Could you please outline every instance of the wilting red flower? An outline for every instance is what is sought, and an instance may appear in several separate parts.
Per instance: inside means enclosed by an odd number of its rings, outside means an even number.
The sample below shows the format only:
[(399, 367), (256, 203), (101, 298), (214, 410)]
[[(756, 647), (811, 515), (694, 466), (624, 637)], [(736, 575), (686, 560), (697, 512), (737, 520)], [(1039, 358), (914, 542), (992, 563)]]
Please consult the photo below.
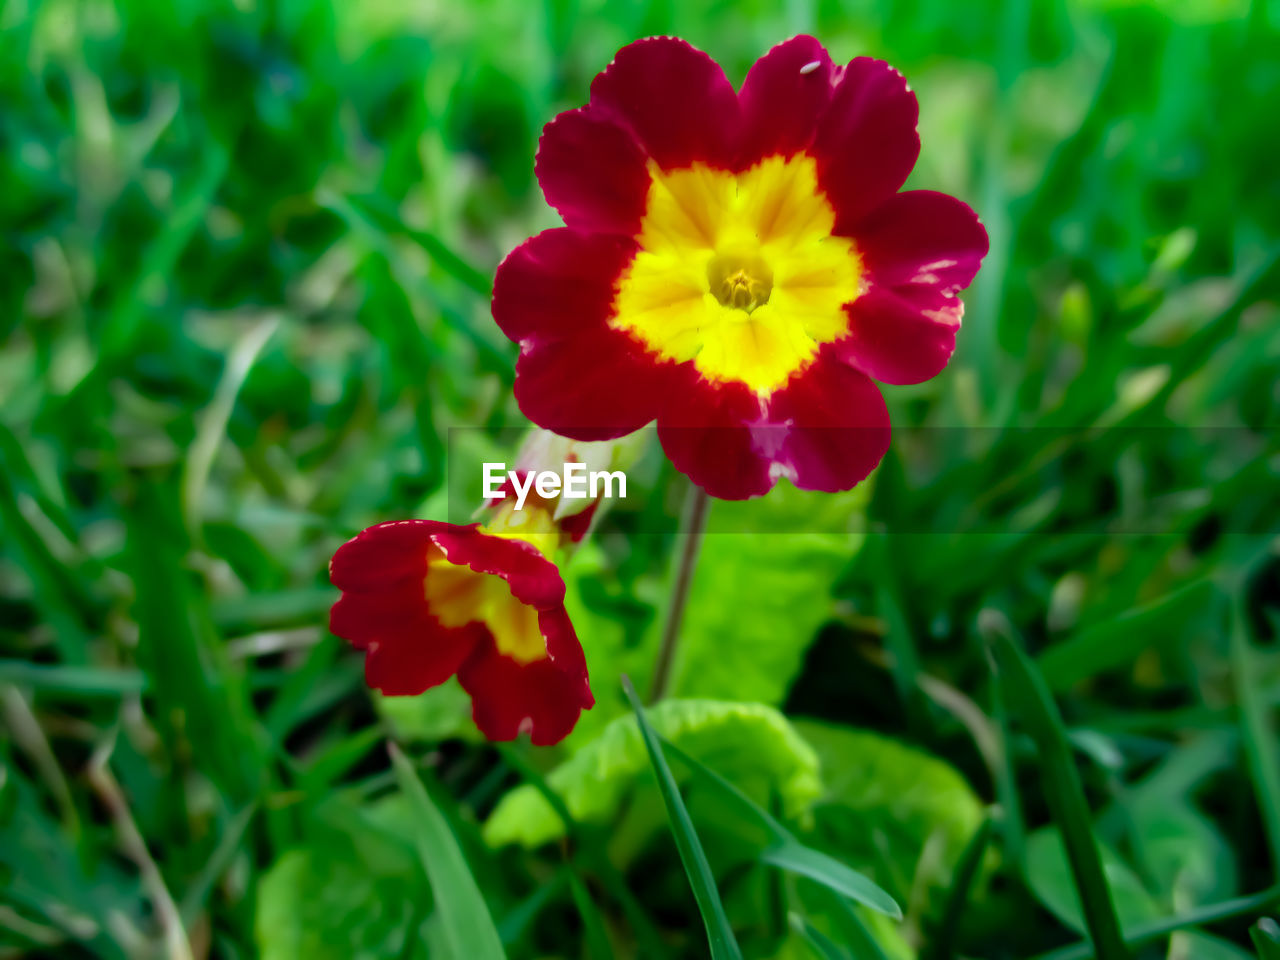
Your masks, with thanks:
[(916, 100), (901, 74), (883, 62), (863, 57), (838, 67), (813, 37), (801, 36), (776, 46), (753, 66), (737, 93), (714, 60), (677, 38), (652, 38), (631, 44), (593, 81), (588, 105), (560, 114), (544, 129), (535, 169), (545, 195), (568, 225), (536, 235), (507, 256), (496, 276), (492, 313), (503, 331), (522, 346), (514, 392), (522, 410), (535, 423), (571, 438), (593, 440), (622, 436), (656, 418), (662, 445), (674, 465), (716, 497), (741, 498), (766, 492), (781, 474), (809, 490), (847, 490), (873, 470), (890, 443), (888, 411), (872, 378), (894, 385), (921, 382), (939, 373), (952, 354), (963, 308), (956, 294), (971, 282), (987, 249), (987, 234), (968, 205), (931, 190), (898, 193), (919, 155)]
[(415, 695), (456, 675), (473, 700), (473, 716), (479, 729), (491, 740), (510, 740), (526, 730), (538, 745), (554, 744), (571, 732), (582, 710), (593, 706), (583, 652), (564, 606), (565, 586), (555, 564), (535, 546), (540, 533), (498, 534), (467, 526), (423, 520), (409, 520), (371, 526), (337, 550), (330, 564), (330, 581), (344, 592), (331, 611), (330, 630), (366, 653), (365, 672), (368, 685), (390, 695)]

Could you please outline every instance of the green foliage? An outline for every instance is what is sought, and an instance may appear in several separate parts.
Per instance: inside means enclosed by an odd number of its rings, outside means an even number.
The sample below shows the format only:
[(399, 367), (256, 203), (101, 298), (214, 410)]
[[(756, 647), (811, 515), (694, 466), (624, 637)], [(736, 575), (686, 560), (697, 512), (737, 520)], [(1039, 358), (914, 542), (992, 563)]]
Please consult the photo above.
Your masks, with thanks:
[(802, 720), (795, 727), (817, 752), (823, 769), (824, 792), (814, 807), (813, 836), (823, 848), (835, 851), (858, 866), (869, 870), (879, 882), (903, 901), (918, 886), (947, 886), (966, 845), (983, 820), (983, 805), (964, 779), (943, 761), (907, 745), (867, 731)]
[[(787, 818), (802, 818), (821, 790), (817, 756), (780, 713), (762, 705), (674, 699), (661, 702), (649, 711), (649, 723), (660, 736), (724, 775), (747, 794), (766, 803), (775, 796)], [(623, 808), (643, 814), (651, 813), (658, 796), (643, 742), (633, 716), (612, 721), (600, 735), (547, 775), (547, 784), (561, 796), (575, 821), (598, 824), (609, 823)], [(485, 839), (494, 846), (512, 843), (535, 847), (564, 835), (564, 825), (544, 796), (529, 784), (507, 793), (484, 825)]]
[(645, 716), (645, 712), (628, 678), (623, 678), (623, 685), (634, 710), (638, 729), (654, 773), (684, 870), (688, 878), (706, 929), (712, 960), (741, 960), (742, 954), (725, 911), (715, 879), (675, 779), (664, 756), (660, 741)]
[[(1051, 827), (1030, 834), (1027, 843), (1027, 877), (1032, 889), (1043, 904), (1065, 923), (1081, 933), (1087, 930), (1075, 879), (1059, 832)], [(1099, 851), (1111, 901), (1122, 927), (1130, 928), (1152, 920), (1160, 915), (1160, 908), (1139, 877), (1114, 851), (1101, 845)]]
[(430, 893), (409, 849), (399, 840), (398, 831), (413, 822), (406, 803), (399, 797), (390, 797), (362, 809), (335, 801), (318, 811), (311, 822), (306, 845), (285, 852), (262, 877), (258, 885), (255, 926), (258, 949), (265, 960), (306, 957), (324, 960), (428, 956), (417, 928), (431, 908)]
[(714, 502), (682, 626), (682, 646), (674, 683), (674, 695), (780, 704), (801, 666), (811, 638), (832, 613), (831, 594), (835, 582), (861, 544), (859, 529), (870, 486), (862, 486), (846, 494), (828, 495), (798, 490), (782, 481), (763, 502)]
[(407, 801), (413, 824), (412, 828), (421, 864), (430, 882), (437, 909), (436, 916), (447, 950), (451, 955), (479, 960), (505, 960), (505, 954), (487, 906), (448, 822), (429, 797), (411, 762), (392, 744), (390, 751), (396, 778)]
[[(885, 387), (895, 439), (874, 481), (843, 497), (778, 490), (757, 502), (714, 504), (673, 678), (678, 698), (651, 710), (655, 731), (744, 792), (809, 849), (875, 879), (904, 909), (902, 922), (856, 908), (815, 882), (759, 863), (771, 833), (669, 755), (735, 937), (749, 958), (933, 956), (1084, 960), (1095, 952), (1079, 933), (1102, 873), (1136, 957), (1273, 957), (1280, 871), (1277, 616), (1276, 382), (1280, 383), (1277, 12), (1273, 1), (789, 2), (720, 0), (415, 4), (318, 0), (27, 0), (0, 11), (0, 911), (0, 955), (20, 957), (448, 957), (448, 931), (413, 847), (417, 829), (382, 747), (388, 727), (409, 748), (510, 957), (705, 957), (706, 941), (618, 675), (646, 691), (667, 598), (683, 482), (654, 449), (564, 575), (599, 703), (559, 749), (480, 743), (456, 683), (415, 698), (370, 698), (357, 654), (326, 633), (328, 557), (345, 538), (381, 519), (466, 514), (453, 474), (480, 455), (506, 457), (524, 421), (511, 395), (515, 350), (491, 322), (488, 293), (495, 265), (523, 238), (558, 223), (532, 177), (540, 125), (586, 99), (591, 79), (626, 41), (677, 33), (711, 53), (736, 84), (763, 50), (796, 31), (816, 34), (837, 59), (885, 57), (919, 93), (922, 152), (908, 187), (952, 192), (979, 212), (993, 240), (947, 371), (925, 384)], [(1017, 630), (1021, 681), (994, 681), (982, 630), (995, 614)], [(1068, 806), (1070, 849), (1096, 836), (1099, 870), (1073, 875), (1057, 834), (1066, 769), (1080, 781)], [(569, 833), (533, 785), (545, 774), (577, 822)], [(969, 843), (989, 807), (987, 854)], [(467, 886), (456, 858), (450, 893)]]

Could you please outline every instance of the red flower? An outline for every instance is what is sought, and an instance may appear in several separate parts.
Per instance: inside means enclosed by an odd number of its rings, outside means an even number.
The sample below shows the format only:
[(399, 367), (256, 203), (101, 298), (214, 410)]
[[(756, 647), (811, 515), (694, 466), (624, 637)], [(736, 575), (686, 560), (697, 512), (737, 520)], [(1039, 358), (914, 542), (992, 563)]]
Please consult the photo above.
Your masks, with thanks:
[(511, 740), (525, 730), (539, 746), (558, 742), (572, 730), (581, 711), (593, 705), (583, 653), (564, 606), (565, 586), (555, 564), (523, 537), (486, 533), (478, 526), (409, 519), (370, 527), (338, 549), (330, 564), (330, 581), (344, 592), (331, 611), (330, 630), (366, 653), (365, 671), (368, 684), (388, 695), (416, 695), (456, 674), (472, 699), (474, 720), (490, 740)]
[(656, 418), (662, 446), (674, 464), (713, 495), (734, 499), (765, 493), (782, 474), (804, 488), (833, 491), (851, 488), (875, 467), (890, 443), (887, 408), (872, 378), (891, 384), (919, 383), (939, 373), (952, 354), (964, 305), (955, 295), (972, 280), (987, 249), (987, 235), (968, 205), (931, 190), (898, 193), (918, 156), (917, 103), (901, 74), (882, 62), (862, 57), (837, 67), (817, 40), (802, 35), (775, 47), (754, 65), (737, 93), (714, 60), (677, 38), (652, 38), (631, 44), (593, 81), (588, 105), (559, 115), (544, 129), (535, 168), (544, 193), (568, 225), (531, 238), (505, 258), (496, 277), (492, 312), (501, 329), (521, 346), (515, 390), (520, 407), (534, 423), (579, 440), (619, 437)]

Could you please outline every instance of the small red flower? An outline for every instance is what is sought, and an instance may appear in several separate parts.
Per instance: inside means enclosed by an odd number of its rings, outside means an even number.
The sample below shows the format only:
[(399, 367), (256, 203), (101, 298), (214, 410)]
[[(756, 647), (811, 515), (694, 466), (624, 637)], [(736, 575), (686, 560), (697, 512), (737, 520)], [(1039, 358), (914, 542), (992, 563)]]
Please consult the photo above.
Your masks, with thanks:
[(492, 307), (498, 326), (521, 347), (514, 393), (523, 412), (537, 424), (574, 439), (595, 440), (624, 436), (656, 418), (661, 443), (674, 465), (715, 496), (737, 499), (767, 492), (780, 474), (811, 490), (848, 490), (875, 468), (889, 444), (889, 418), (873, 379), (892, 384), (919, 383), (936, 375), (950, 359), (964, 307), (956, 294), (970, 283), (988, 246), (985, 231), (968, 205), (931, 190), (898, 193), (919, 155), (916, 100), (901, 74), (883, 62), (863, 57), (838, 67), (813, 37), (801, 36), (776, 46), (753, 66), (737, 93), (714, 61), (678, 38), (652, 38), (631, 44), (593, 81), (588, 105), (556, 116), (542, 135), (535, 169), (545, 195), (567, 224), (527, 240), (498, 269)]
[(474, 720), (490, 740), (511, 740), (526, 730), (535, 744), (546, 745), (560, 741), (574, 728), (581, 711), (594, 705), (583, 652), (564, 606), (565, 586), (555, 564), (533, 545), (539, 535), (496, 535), (479, 528), (424, 520), (409, 520), (372, 526), (339, 548), (330, 563), (330, 581), (344, 592), (331, 611), (330, 630), (366, 653), (365, 672), (368, 685), (390, 695), (416, 695), (456, 674), (472, 699)]

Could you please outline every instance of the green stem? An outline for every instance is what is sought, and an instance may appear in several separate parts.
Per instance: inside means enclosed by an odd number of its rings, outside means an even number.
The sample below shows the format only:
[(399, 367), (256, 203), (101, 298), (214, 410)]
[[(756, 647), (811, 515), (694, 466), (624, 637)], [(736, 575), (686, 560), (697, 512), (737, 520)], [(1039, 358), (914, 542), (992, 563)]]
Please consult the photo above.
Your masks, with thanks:
[(674, 664), (681, 623), (705, 528), (709, 505), (709, 497), (701, 487), (693, 483), (687, 497), (682, 522), (683, 542), (670, 603), (668, 608), (660, 646), (654, 668), (648, 701), (655, 704), (667, 693)]

